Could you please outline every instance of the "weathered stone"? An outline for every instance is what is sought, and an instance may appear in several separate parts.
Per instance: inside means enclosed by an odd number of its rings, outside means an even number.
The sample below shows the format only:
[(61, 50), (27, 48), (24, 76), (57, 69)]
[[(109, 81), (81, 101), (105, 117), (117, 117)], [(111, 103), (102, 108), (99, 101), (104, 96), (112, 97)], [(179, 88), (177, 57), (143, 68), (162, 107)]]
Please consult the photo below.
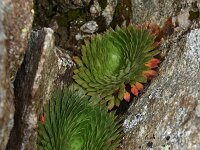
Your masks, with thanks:
[[(189, 149), (193, 150), (200, 149), (200, 121), (199, 114), (200, 94), (199, 90), (200, 84), (200, 52), (199, 54), (200, 46), (200, 30), (198, 29), (200, 26), (199, 18), (197, 18), (191, 22), (190, 32), (183, 28), (176, 31), (164, 41), (160, 49), (165, 55), (164, 61), (162, 63), (159, 70), (159, 76), (153, 80), (142, 96), (138, 98), (137, 102), (131, 106), (128, 112), (129, 115), (124, 122), (125, 138), (125, 150), (150, 149)], [(139, 22), (141, 18), (143, 21), (150, 20), (154, 20), (154, 19), (162, 24), (166, 19), (168, 17), (174, 14), (179, 14), (181, 8), (189, 7), (192, 1), (188, 1), (168, 1), (160, 3), (155, 3), (155, 1), (140, 1), (142, 2), (139, 6), (134, 5), (133, 7), (134, 15), (134, 21)], [(138, 1), (133, 1), (135, 5)], [(139, 13), (143, 10), (143, 14)]]
[(2, 1), (0, 1), (0, 149), (3, 150), (5, 149), (9, 136), (11, 128), (12, 130), (13, 122), (14, 109), (13, 102), (13, 96), (12, 87), (10, 81), (9, 73), (8, 56), (6, 45), (6, 39), (5, 30), (5, 26), (3, 25), (4, 15), (4, 10), (5, 4), (2, 3)]
[[(111, 22), (115, 11), (115, 8), (117, 4), (117, 0), (101, 0), (103, 1), (95, 0), (94, 1), (88, 0), (84, 0), (80, 1), (74, 0), (55, 0), (51, 1), (47, 0), (39, 1), (41, 0), (35, 0), (35, 16), (33, 26), (34, 30), (43, 27), (49, 27), (55, 30), (56, 45), (64, 49), (72, 51), (75, 55), (79, 54), (79, 48), (84, 39), (90, 37), (91, 33), (104, 32)], [(88, 27), (91, 27), (94, 29), (90, 29)], [(87, 31), (85, 27), (89, 29), (87, 29)]]
[(4, 18), (4, 22), (5, 30), (7, 38), (6, 47), (7, 47), (10, 70), (10, 72), (12, 80), (14, 80), (17, 70), (20, 66), (24, 56), (26, 48), (27, 48), (28, 38), (32, 25), (33, 18), (34, 12), (32, 6), (33, 8), (33, 1), (31, 0), (4, 0), (0, 2), (0, 5), (4, 5), (4, 13), (5, 11)]
[(90, 21), (84, 24), (80, 27), (80, 30), (86, 33), (91, 33), (91, 34), (97, 31), (98, 30), (98, 26), (96, 22), (94, 21)]
[[(37, 32), (32, 32), (29, 44), (29, 47), (26, 53), (24, 60), (20, 69), (19, 69), (14, 82), (15, 104), (16, 111), (15, 114), (14, 127), (10, 135), (9, 142), (7, 146), (7, 150), (22, 150), (26, 149), (31, 150), (36, 150), (36, 134), (37, 124), (38, 118), (40, 113), (42, 113), (43, 105), (49, 100), (52, 93), (56, 87), (56, 80), (60, 75), (64, 74), (64, 70), (66, 70), (66, 67), (71, 67), (72, 63), (69, 63), (70, 57), (67, 58), (68, 63), (65, 58), (59, 59), (62, 57), (62, 53), (54, 46), (54, 42), (53, 29), (45, 28)], [(67, 57), (67, 55), (64, 56)]]
[(161, 1), (157, 0), (132, 0), (133, 21), (135, 23), (141, 23), (149, 21), (154, 22), (158, 22), (156, 23), (162, 24), (164, 23), (167, 17), (171, 17), (176, 16), (182, 11), (180, 10), (187, 8), (192, 9), (192, 5), (197, 2), (197, 4), (194, 4), (198, 6), (199, 4), (198, 0), (165, 0)]
[(13, 113), (14, 113), (12, 85), (10, 79), (11, 77), (12, 81), (15, 77), (16, 72), (20, 65), (27, 45), (28, 34), (32, 24), (33, 17), (33, 13), (31, 12), (32, 6), (32, 0), (12, 0), (14, 1), (8, 0), (2, 0), (0, 3), (0, 50), (1, 48), (0, 55), (0, 111), (0, 149), (4, 150), (6, 146), (9, 136), (10, 131), (13, 125)]
[(107, 0), (107, 6), (105, 8), (102, 13), (102, 16), (104, 16), (106, 21), (106, 23), (108, 26), (111, 22), (112, 21), (115, 10), (115, 8), (117, 4), (117, 0)]
[(94, 2), (90, 7), (90, 12), (91, 16), (95, 17), (100, 15), (101, 10), (102, 8), (100, 6), (99, 2), (96, 0), (94, 0)]
[(191, 24), (191, 20), (189, 20), (189, 15), (190, 17), (189, 10), (182, 10), (178, 16), (177, 15), (177, 20), (178, 26), (184, 29), (188, 29), (189, 28)]

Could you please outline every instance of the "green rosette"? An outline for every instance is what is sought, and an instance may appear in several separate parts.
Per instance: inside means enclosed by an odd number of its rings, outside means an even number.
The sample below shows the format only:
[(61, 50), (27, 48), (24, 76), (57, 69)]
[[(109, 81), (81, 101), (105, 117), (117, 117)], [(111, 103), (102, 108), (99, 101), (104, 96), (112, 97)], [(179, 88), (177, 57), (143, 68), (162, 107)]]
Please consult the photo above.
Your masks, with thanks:
[[(123, 27), (121, 28), (117, 26), (115, 30), (111, 29), (107, 30), (104, 34), (97, 34), (96, 36), (92, 37), (90, 41), (85, 41), (84, 46), (83, 44), (81, 49), (82, 57), (74, 57), (77, 67), (74, 71), (73, 77), (76, 83), (85, 90), (85, 93), (90, 96), (95, 96), (100, 98), (102, 103), (108, 103), (108, 108), (111, 109), (115, 106), (119, 106), (120, 101), (125, 97), (125, 100), (129, 101), (130, 99), (126, 89), (127, 84), (134, 88), (132, 93), (136, 95), (138, 89), (135, 88), (136, 83), (141, 84), (146, 83), (149, 76), (157, 74), (153, 71), (151, 66), (147, 65), (159, 52), (158, 50), (155, 50), (156, 45), (155, 42), (155, 37), (149, 31), (144, 29), (140, 29), (132, 25), (127, 26), (129, 27)], [(155, 63), (158, 63), (157, 59)]]
[(85, 96), (81, 90), (77, 90), (73, 87), (63, 89), (59, 90), (55, 93), (50, 101), (44, 108), (44, 119), (38, 123), (38, 136), (37, 140), (38, 150), (115, 150), (119, 145), (121, 137), (122, 128), (119, 124), (119, 119), (112, 113), (108, 113), (106, 107), (97, 105), (94, 105), (89, 102), (89, 97)]

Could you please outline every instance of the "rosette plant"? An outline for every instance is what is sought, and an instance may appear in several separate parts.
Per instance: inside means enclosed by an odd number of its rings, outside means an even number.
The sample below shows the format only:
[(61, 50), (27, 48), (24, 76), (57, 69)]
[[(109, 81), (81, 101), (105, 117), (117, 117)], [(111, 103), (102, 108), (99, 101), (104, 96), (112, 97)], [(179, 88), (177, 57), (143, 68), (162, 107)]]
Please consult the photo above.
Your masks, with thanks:
[[(137, 96), (139, 90), (143, 90), (143, 85), (149, 79), (158, 74), (154, 69), (160, 61), (154, 57), (160, 52), (154, 49), (159, 45), (155, 42), (156, 36), (152, 31), (154, 31), (143, 27), (130, 25), (127, 27), (123, 27), (121, 28), (117, 26), (115, 30), (110, 29), (103, 34), (98, 34), (87, 41), (82, 46), (81, 51), (82, 55), (81, 57), (75, 56), (74, 59), (78, 67), (74, 70), (74, 75), (73, 77), (77, 84), (85, 90), (86, 94), (92, 96), (96, 96), (100, 98), (102, 103), (108, 103), (108, 108), (111, 109), (115, 106), (119, 106), (121, 100), (125, 99), (126, 101), (130, 101), (130, 92)], [(131, 90), (127, 91), (127, 86), (131, 86)]]
[(93, 105), (89, 102), (88, 97), (84, 95), (82, 91), (77, 90), (73, 87), (63, 89), (59, 90), (55, 93), (50, 101), (44, 108), (44, 113), (42, 116), (38, 126), (38, 136), (37, 140), (38, 150), (115, 150), (119, 144), (121, 137), (121, 129), (118, 118), (112, 113), (107, 113), (107, 109), (105, 106)]

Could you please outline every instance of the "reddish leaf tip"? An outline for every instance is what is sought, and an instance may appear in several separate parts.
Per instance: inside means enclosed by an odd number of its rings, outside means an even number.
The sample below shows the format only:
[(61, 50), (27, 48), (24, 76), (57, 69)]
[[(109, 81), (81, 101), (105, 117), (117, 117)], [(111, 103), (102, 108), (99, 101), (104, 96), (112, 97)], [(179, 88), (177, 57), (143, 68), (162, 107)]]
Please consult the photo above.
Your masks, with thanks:
[(43, 125), (45, 121), (45, 116), (43, 112), (42, 114), (40, 114), (39, 120)]
[(153, 77), (157, 76), (157, 72), (154, 70), (147, 70), (149, 71), (144, 71), (143, 74), (143, 76), (147, 78), (148, 79), (152, 78)]
[(130, 93), (129, 92), (125, 92), (124, 95), (124, 97), (123, 97), (125, 101), (129, 102), (130, 100)]
[(142, 91), (144, 88), (143, 84), (142, 84), (138, 82), (137, 81), (135, 85), (138, 90)]
[(138, 96), (138, 90), (134, 84), (131, 89), (131, 92), (136, 96)]
[(154, 58), (152, 59), (144, 65), (150, 68), (154, 68), (158, 67), (158, 63), (160, 63), (160, 60), (156, 58)]

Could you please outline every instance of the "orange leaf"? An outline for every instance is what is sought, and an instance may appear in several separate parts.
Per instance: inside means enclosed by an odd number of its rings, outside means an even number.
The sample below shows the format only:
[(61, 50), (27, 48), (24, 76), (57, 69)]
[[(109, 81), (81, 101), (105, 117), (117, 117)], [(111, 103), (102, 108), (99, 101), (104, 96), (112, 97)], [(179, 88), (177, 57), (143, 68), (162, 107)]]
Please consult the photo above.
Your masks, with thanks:
[(152, 59), (144, 65), (150, 68), (154, 68), (158, 67), (158, 63), (160, 63), (160, 60), (155, 58)]
[(125, 92), (124, 95), (124, 97), (123, 97), (125, 101), (129, 102), (130, 100), (130, 93), (129, 92)]
[(144, 71), (143, 74), (143, 76), (147, 78), (147, 79), (157, 76), (157, 72), (154, 70), (147, 70), (149, 71)]
[(44, 124), (45, 120), (45, 116), (43, 112), (42, 115), (41, 113), (39, 119), (42, 124)]
[(135, 85), (138, 90), (142, 91), (144, 88), (143, 84), (142, 84), (138, 82), (137, 81)]
[(138, 96), (138, 88), (137, 90), (136, 86), (133, 85), (131, 89), (131, 92), (136, 96)]

